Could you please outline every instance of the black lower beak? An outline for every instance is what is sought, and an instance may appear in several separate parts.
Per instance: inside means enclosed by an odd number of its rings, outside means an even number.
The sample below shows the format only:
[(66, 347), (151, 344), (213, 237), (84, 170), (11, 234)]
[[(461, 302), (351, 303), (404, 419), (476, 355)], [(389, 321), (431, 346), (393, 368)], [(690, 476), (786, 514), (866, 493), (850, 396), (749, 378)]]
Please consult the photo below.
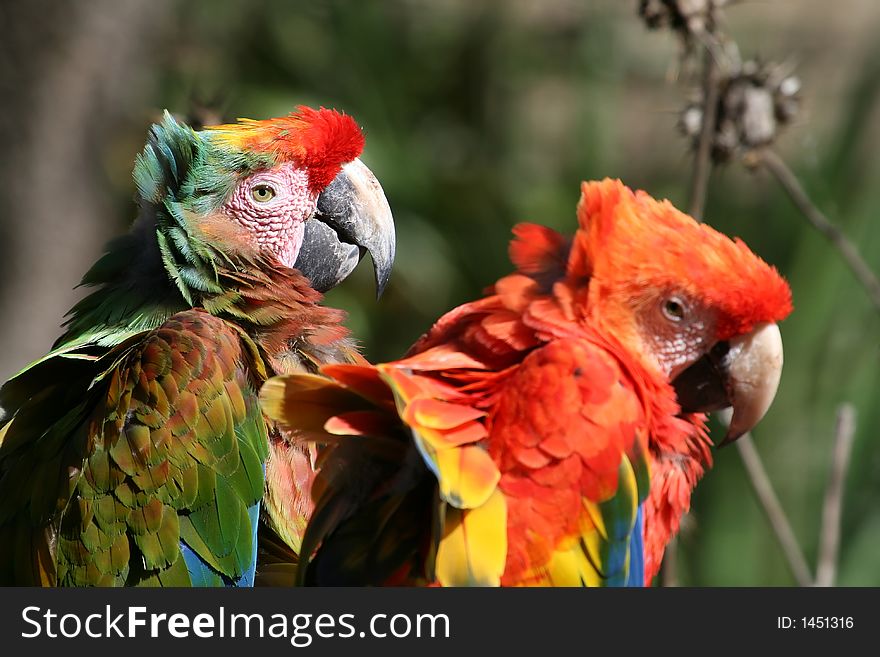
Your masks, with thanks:
[(364, 251), (358, 246), (341, 240), (338, 231), (316, 217), (306, 223), (303, 245), (295, 265), (310, 281), (313, 288), (323, 293), (333, 288), (347, 278), (361, 260)]
[(725, 341), (717, 344), (706, 354), (678, 375), (672, 382), (682, 413), (691, 413), (712, 412), (728, 407), (732, 404), (725, 361), (729, 348), (729, 343)]
[(346, 166), (318, 197), (317, 210), (312, 219), (306, 222), (304, 240), (295, 265), (311, 282), (315, 289), (324, 293), (342, 282), (352, 272), (366, 252), (370, 253), (376, 276), (377, 296), (381, 295), (390, 277), (395, 254), (395, 231), (390, 207), (380, 185), (373, 173), (357, 158)]

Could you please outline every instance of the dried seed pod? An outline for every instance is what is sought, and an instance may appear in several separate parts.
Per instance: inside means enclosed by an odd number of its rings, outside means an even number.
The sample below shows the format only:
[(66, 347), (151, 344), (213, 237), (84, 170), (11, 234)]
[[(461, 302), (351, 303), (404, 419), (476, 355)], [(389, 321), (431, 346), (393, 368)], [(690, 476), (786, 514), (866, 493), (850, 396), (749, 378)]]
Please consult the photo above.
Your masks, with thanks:
[[(748, 60), (734, 73), (721, 81), (716, 128), (712, 146), (713, 160), (717, 163), (725, 162), (760, 147), (774, 143), (780, 128), (791, 121), (797, 113), (800, 103), (800, 82), (798, 78), (785, 72), (781, 66), (763, 63), (757, 60)], [(690, 102), (680, 113), (679, 127), (683, 134), (696, 146), (702, 129), (703, 101)]]
[(669, 28), (681, 37), (688, 49), (694, 37), (703, 34), (714, 31), (717, 20), (716, 11), (728, 3), (728, 0), (640, 0), (638, 11), (639, 15), (650, 29)]

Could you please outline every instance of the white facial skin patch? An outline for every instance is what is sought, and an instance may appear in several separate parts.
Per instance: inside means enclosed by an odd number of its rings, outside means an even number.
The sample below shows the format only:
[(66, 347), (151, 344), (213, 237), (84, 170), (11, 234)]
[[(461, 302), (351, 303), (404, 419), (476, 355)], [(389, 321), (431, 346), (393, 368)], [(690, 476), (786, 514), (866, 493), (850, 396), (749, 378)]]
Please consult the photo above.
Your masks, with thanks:
[(270, 253), (283, 265), (293, 268), (303, 242), (305, 223), (315, 212), (318, 195), (309, 191), (307, 170), (296, 168), (292, 163), (285, 163), (273, 169), (256, 173), (243, 180), (233, 192), (231, 197), (223, 206), (224, 213), (247, 230), (261, 249)]
[(715, 330), (715, 318), (713, 313), (688, 299), (683, 293), (669, 292), (645, 305), (640, 316), (640, 330), (648, 350), (653, 356), (660, 370), (671, 380), (700, 358), (713, 345)]
[(684, 369), (701, 357), (706, 350), (706, 343), (707, 333), (703, 321), (695, 321), (686, 326), (674, 327), (675, 331), (670, 327), (662, 327), (666, 329), (650, 335), (652, 350), (660, 365), (662, 370), (670, 380), (674, 378)]

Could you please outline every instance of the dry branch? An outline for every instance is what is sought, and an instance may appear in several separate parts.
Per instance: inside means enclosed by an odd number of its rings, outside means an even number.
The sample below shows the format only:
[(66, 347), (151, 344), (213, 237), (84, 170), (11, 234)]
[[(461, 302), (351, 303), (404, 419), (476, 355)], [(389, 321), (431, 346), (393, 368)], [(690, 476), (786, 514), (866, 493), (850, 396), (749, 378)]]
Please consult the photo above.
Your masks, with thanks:
[(781, 547), (791, 572), (799, 586), (810, 586), (812, 582), (811, 572), (789, 521), (776, 495), (750, 434), (746, 434), (737, 440), (736, 445), (751, 485)]
[(866, 292), (870, 300), (877, 310), (880, 311), (880, 281), (861, 256), (856, 248), (845, 236), (840, 229), (827, 218), (811, 201), (796, 176), (783, 160), (771, 149), (763, 149), (755, 154), (756, 161), (770, 172), (778, 181), (798, 209), (813, 227), (825, 237), (842, 257)]
[(852, 404), (846, 403), (841, 405), (838, 411), (832, 459), (831, 471), (824, 501), (816, 581), (816, 586), (833, 586), (836, 576), (839, 547), (844, 484), (850, 459), (856, 426), (855, 409)]

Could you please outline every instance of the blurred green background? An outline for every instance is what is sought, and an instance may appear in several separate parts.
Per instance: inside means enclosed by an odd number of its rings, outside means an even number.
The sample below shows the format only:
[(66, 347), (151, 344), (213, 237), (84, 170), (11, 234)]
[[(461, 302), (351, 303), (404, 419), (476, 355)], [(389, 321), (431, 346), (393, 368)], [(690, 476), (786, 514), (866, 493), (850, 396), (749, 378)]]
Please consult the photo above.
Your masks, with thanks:
[[(511, 225), (524, 219), (571, 231), (580, 180), (612, 176), (685, 207), (691, 170), (687, 145), (675, 130), (678, 112), (689, 97), (678, 44), (668, 32), (648, 32), (636, 16), (636, 0), (546, 0), (538, 1), (394, 0), (386, 2), (101, 0), (75, 4), (39, 0), (0, 7), (0, 139), (5, 146), (0, 156), (0, 381), (45, 352), (58, 333), (61, 316), (81, 293), (71, 289), (109, 237), (124, 231), (133, 217), (131, 167), (149, 124), (163, 108), (201, 120), (279, 116), (301, 103), (337, 107), (355, 116), (368, 135), (364, 159), (383, 184), (397, 219), (398, 253), (392, 284), (376, 305), (369, 265), (328, 296), (328, 303), (348, 309), (350, 325), (374, 361), (398, 356), (444, 311), (475, 296), (510, 269), (505, 251)], [(758, 254), (779, 267), (793, 285), (796, 312), (781, 326), (786, 347), (785, 371), (776, 404), (754, 433), (757, 445), (810, 563), (815, 565), (823, 497), (829, 468), (836, 409), (845, 400), (857, 407), (858, 430), (845, 494), (839, 584), (880, 586), (880, 318), (838, 257), (795, 211), (774, 181), (732, 164), (713, 173), (705, 219), (724, 232), (741, 236)], [(731, 6), (728, 26), (745, 55), (794, 63), (804, 86), (802, 111), (778, 146), (813, 198), (858, 246), (876, 272), (880, 267), (880, 44), (880, 5), (873, 0), (780, 0)], [(685, 585), (789, 585), (793, 582), (732, 448), (716, 454), (716, 466), (699, 486), (680, 541), (679, 579)]]

